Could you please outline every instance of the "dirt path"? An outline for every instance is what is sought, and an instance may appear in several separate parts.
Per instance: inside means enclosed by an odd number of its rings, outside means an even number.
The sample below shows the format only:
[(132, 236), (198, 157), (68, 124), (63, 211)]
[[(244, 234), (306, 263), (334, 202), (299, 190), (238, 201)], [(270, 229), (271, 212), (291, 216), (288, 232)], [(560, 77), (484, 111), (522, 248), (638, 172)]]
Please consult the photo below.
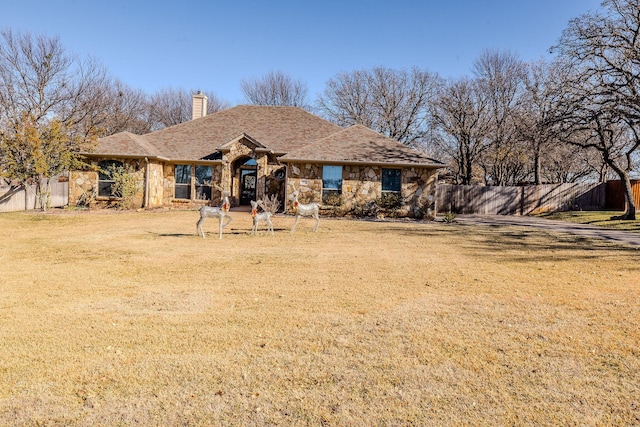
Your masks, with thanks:
[(640, 248), (640, 234), (604, 228), (583, 224), (525, 216), (480, 215), (456, 215), (456, 221), (462, 224), (471, 224), (495, 226), (503, 225), (510, 226), (528, 226), (560, 232), (613, 241), (623, 244)]

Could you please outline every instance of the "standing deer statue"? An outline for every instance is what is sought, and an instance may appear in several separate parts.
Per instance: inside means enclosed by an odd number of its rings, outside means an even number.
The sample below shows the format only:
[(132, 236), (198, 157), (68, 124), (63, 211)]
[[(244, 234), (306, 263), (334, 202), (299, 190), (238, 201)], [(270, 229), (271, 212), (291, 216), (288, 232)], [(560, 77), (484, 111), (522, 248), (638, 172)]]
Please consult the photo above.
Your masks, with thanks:
[(319, 223), (319, 204), (312, 202), (313, 203), (304, 204), (300, 203), (298, 199), (299, 191), (295, 189), (292, 194), (293, 200), (293, 207), (296, 212), (296, 217), (291, 232), (292, 233), (295, 231), (297, 224), (301, 216), (308, 217), (312, 217), (316, 219), (316, 223), (313, 232), (317, 232), (318, 227)]
[[(223, 191), (222, 193), (223, 197), (222, 204), (218, 207), (204, 206), (200, 208), (200, 218), (197, 223), (197, 232), (202, 235), (202, 238), (205, 238), (205, 234), (202, 228), (203, 223), (205, 222), (206, 218), (218, 218), (219, 222), (219, 239), (222, 239), (222, 229), (228, 225), (231, 222), (232, 218), (228, 213), (230, 208), (229, 196), (229, 192)], [(227, 218), (227, 221), (223, 223), (224, 218)]]
[[(272, 236), (274, 235), (273, 225), (271, 219), (272, 213), (266, 209), (263, 204), (262, 200), (256, 201), (250, 201), (252, 207), (251, 214), (253, 220), (252, 235), (256, 235), (258, 224), (261, 222), (266, 222), (268, 231), (270, 231)], [(258, 213), (258, 206), (262, 207), (263, 211), (264, 212)]]

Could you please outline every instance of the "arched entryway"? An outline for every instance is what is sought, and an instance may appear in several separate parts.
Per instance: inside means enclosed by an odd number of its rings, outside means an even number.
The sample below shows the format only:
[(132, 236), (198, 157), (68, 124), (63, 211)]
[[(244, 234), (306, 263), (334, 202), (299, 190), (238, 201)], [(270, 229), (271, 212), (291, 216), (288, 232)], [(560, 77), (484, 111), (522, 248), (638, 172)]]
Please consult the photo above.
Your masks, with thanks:
[(257, 163), (255, 159), (247, 156), (236, 159), (233, 165), (234, 196), (237, 197), (239, 205), (249, 205), (251, 200), (256, 200), (257, 182)]

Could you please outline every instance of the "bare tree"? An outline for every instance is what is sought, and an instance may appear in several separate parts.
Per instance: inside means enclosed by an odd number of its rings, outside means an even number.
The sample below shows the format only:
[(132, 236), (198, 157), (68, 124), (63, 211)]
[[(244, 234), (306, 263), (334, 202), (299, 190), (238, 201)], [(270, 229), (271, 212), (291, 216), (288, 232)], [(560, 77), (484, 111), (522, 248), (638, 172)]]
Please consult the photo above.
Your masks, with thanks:
[(307, 100), (308, 88), (306, 84), (300, 81), (295, 80), (281, 71), (272, 71), (260, 78), (255, 78), (242, 80), (241, 85), (241, 89), (247, 102), (254, 105), (277, 106), (294, 106), (309, 109)]
[(487, 102), (483, 92), (479, 90), (476, 81), (468, 78), (463, 78), (448, 83), (437, 98), (432, 104), (431, 111), (431, 123), (434, 130), (435, 142), (450, 158), (452, 162), (450, 167), (456, 183), (468, 185), (474, 181), (474, 175), (479, 157), (486, 148), (486, 141), (488, 129)]
[(566, 77), (564, 69), (559, 62), (540, 61), (526, 64), (526, 71), (523, 81), (524, 88), (517, 101), (514, 111), (515, 136), (524, 143), (529, 154), (530, 166), (534, 184), (541, 184), (545, 182), (573, 182), (594, 177), (595, 170), (591, 165), (598, 159), (594, 159), (593, 152), (577, 152), (574, 147), (568, 147), (558, 136), (559, 128), (556, 122), (556, 113), (565, 91), (565, 83)]
[(125, 131), (131, 132), (135, 134), (144, 134), (152, 131), (152, 120), (149, 111), (149, 104), (148, 97), (143, 91), (131, 88), (120, 80), (114, 80), (110, 84), (105, 94), (105, 102), (102, 110), (105, 116), (101, 127), (102, 135), (109, 135)]
[(318, 97), (318, 108), (330, 120), (340, 125), (362, 124), (398, 141), (411, 146), (421, 146), (428, 131), (427, 127), (428, 105), (434, 99), (441, 81), (437, 75), (414, 67), (411, 71), (377, 67), (370, 71), (362, 70), (349, 73), (343, 73), (328, 81), (324, 94)]
[[(192, 110), (192, 95), (197, 91), (178, 89), (169, 87), (158, 91), (151, 96), (149, 108), (153, 131), (155, 130), (179, 124), (191, 120)], [(212, 91), (204, 91), (203, 93), (207, 94), (207, 115), (228, 108), (230, 105), (227, 101), (220, 98)]]
[(529, 171), (526, 150), (516, 136), (516, 130), (514, 120), (514, 111), (523, 88), (524, 65), (514, 53), (487, 50), (482, 53), (474, 63), (474, 73), (487, 101), (490, 126), (488, 134), (488, 146), (481, 159), (481, 164), (485, 172), (486, 184), (499, 185), (515, 184), (525, 179)]
[(365, 70), (360, 70), (349, 73), (341, 73), (327, 82), (324, 94), (319, 96), (317, 102), (319, 110), (330, 120), (340, 126), (346, 127), (355, 124), (360, 124), (372, 129), (376, 119), (376, 114), (374, 106), (374, 89), (369, 83), (369, 72)]
[(567, 80), (568, 94), (564, 100), (563, 123), (568, 135), (582, 135), (583, 139), (571, 138), (570, 142), (585, 148), (593, 148), (600, 152), (605, 163), (617, 173), (623, 183), (627, 207), (622, 219), (636, 219), (636, 210), (629, 177), (634, 168), (634, 162), (640, 148), (640, 80), (638, 76), (640, 68), (640, 4), (635, 0), (604, 0), (603, 10), (585, 14), (571, 21), (563, 33), (558, 46), (561, 57), (571, 65), (572, 78)]
[(70, 98), (67, 88), (68, 83), (72, 77), (70, 71), (73, 62), (71, 58), (64, 54), (64, 50), (57, 38), (33, 37), (29, 34), (15, 34), (10, 30), (0, 31), (0, 104), (2, 108), (1, 115), (10, 121), (17, 121), (26, 113), (37, 121), (44, 117), (53, 109)]
[(517, 103), (517, 107), (514, 112), (516, 135), (527, 144), (529, 151), (532, 155), (533, 178), (534, 184), (538, 185), (542, 183), (543, 167), (543, 160), (549, 152), (549, 148), (557, 140), (555, 134), (556, 128), (552, 119), (558, 97), (558, 89), (551, 78), (553, 70), (548, 62), (542, 62), (526, 64), (526, 72), (523, 76), (524, 90)]
[(598, 153), (594, 150), (577, 150), (570, 144), (565, 143), (560, 140), (547, 145), (543, 153), (541, 154), (543, 167), (541, 177), (541, 183), (571, 183), (597, 180), (604, 181), (604, 175), (607, 169), (603, 169), (603, 163)]
[[(80, 152), (89, 149), (98, 133), (89, 118), (96, 110), (87, 111), (92, 99), (87, 95), (91, 88), (98, 88), (105, 78), (104, 68), (94, 60), (80, 61), (66, 54), (58, 38), (15, 33), (10, 30), (0, 31), (0, 174), (24, 185), (37, 183), (42, 196), (46, 198), (49, 179), (55, 175), (82, 164)], [(46, 199), (41, 206), (46, 209)]]
[(83, 89), (73, 103), (69, 105), (69, 110), (61, 111), (62, 116), (72, 118), (71, 122), (75, 133), (80, 134), (94, 133), (101, 137), (124, 131), (140, 134), (148, 133), (151, 129), (151, 125), (149, 116), (147, 95), (140, 90), (135, 90), (119, 80), (110, 78), (105, 74), (102, 78), (93, 80), (85, 84)]
[(585, 87), (583, 91), (574, 93), (572, 97), (565, 100), (562, 119), (560, 123), (564, 140), (569, 143), (587, 150), (598, 150), (605, 164), (613, 170), (622, 181), (627, 205), (625, 213), (619, 218), (623, 219), (635, 219), (636, 208), (630, 182), (630, 173), (633, 169), (633, 154), (637, 152), (640, 145), (640, 138), (638, 125), (625, 116), (621, 116), (616, 108), (601, 99), (591, 90)]
[(62, 45), (57, 37), (33, 36), (29, 33), (15, 33), (10, 30), (0, 31), (0, 118), (11, 121), (20, 121), (25, 113), (38, 123), (54, 116), (69, 129), (84, 119), (87, 109), (87, 93), (91, 87), (98, 87), (106, 80), (106, 71), (96, 60), (88, 59), (83, 61), (66, 54)]

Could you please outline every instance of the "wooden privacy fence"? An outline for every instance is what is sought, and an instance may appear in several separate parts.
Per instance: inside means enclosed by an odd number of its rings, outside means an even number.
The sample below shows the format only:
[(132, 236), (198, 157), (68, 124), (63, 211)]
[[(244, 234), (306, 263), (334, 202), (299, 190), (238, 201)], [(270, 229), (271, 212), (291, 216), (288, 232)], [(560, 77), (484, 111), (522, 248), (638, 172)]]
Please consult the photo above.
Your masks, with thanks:
[(556, 184), (521, 186), (479, 186), (439, 184), (436, 191), (436, 205), (438, 213), (476, 214), (525, 215), (533, 213), (573, 210), (589, 210), (604, 209), (606, 201), (606, 185), (602, 183), (578, 183), (576, 184)]
[[(23, 186), (13, 188), (6, 184), (0, 179), (0, 212), (9, 212), (41, 208), (40, 198), (37, 192), (37, 186), (31, 185), (26, 188)], [(51, 179), (51, 188), (50, 207), (63, 207), (68, 205), (69, 193), (68, 180), (64, 177)]]
[[(626, 210), (626, 203), (623, 183), (619, 180), (613, 180), (606, 183), (606, 193), (607, 197), (606, 208), (613, 210)], [(636, 208), (640, 208), (640, 180), (631, 180), (632, 194)]]

